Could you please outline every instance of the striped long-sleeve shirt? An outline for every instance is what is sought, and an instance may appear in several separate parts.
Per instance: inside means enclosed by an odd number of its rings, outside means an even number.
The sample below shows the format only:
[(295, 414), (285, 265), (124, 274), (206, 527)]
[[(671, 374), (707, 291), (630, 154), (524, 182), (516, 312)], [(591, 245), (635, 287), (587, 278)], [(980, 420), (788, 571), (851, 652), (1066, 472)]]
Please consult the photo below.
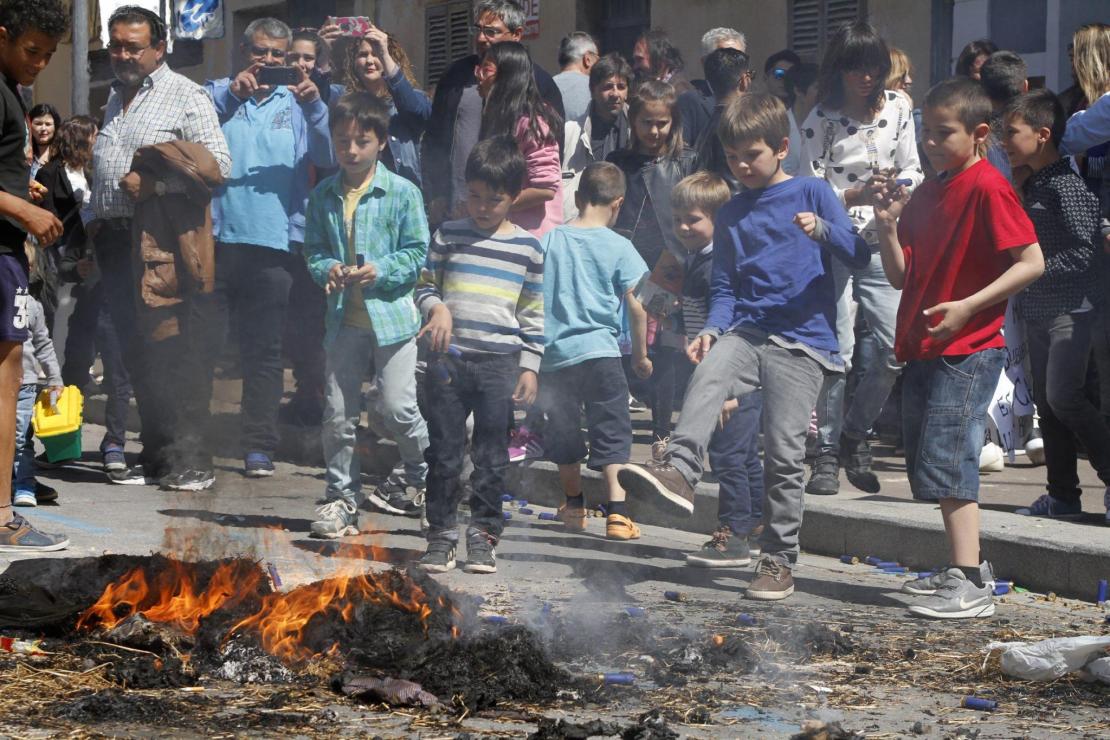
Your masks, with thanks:
[(426, 320), (436, 305), (445, 304), (453, 319), (452, 345), (463, 353), (508, 354), (520, 352), (520, 368), (538, 372), (543, 354), (544, 318), (543, 281), (544, 255), (539, 241), (519, 226), (507, 236), (485, 234), (469, 219), (444, 223), (433, 237), (416, 292), (416, 304)]

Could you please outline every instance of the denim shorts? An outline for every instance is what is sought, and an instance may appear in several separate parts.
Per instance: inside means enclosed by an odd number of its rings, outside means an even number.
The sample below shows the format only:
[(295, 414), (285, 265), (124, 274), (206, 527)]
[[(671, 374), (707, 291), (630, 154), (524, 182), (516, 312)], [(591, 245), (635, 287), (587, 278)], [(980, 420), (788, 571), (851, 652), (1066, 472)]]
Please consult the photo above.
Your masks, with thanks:
[(979, 483), (979, 457), (985, 441), (988, 408), (993, 398), (1005, 360), (1005, 349), (994, 348), (962, 356), (944, 356), (927, 360), (915, 360), (908, 362), (904, 371), (902, 413), (907, 472), (914, 498), (920, 500), (956, 499), (978, 501)]
[(539, 407), (546, 415), (543, 438), (545, 457), (554, 464), (578, 464), (587, 454), (582, 428), (582, 412), (584, 407), (589, 445), (588, 468), (600, 471), (606, 465), (628, 463), (631, 455), (632, 431), (628, 402), (629, 392), (620, 357), (606, 357), (587, 360), (575, 365), (541, 373), (539, 381), (540, 391)]

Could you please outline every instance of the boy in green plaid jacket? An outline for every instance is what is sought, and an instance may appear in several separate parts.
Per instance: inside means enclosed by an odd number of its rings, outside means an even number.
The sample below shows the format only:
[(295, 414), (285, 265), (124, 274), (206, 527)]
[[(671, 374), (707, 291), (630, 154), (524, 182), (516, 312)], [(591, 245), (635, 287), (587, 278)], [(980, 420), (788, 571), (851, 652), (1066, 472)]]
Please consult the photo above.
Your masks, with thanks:
[[(356, 92), (341, 99), (331, 112), (330, 128), (340, 173), (321, 182), (310, 196), (306, 216), (304, 252), (310, 274), (328, 293), (325, 345), (327, 358), (325, 410), (322, 437), (326, 466), (326, 503), (320, 507), (310, 529), (313, 537), (334, 538), (358, 534), (358, 508), (364, 501), (381, 512), (419, 517), (427, 468), (423, 455), (428, 443), (427, 427), (417, 405), (416, 376), (417, 349), (415, 339), (421, 321), (411, 296), (430, 241), (421, 193), (412, 183), (390, 172), (378, 159), (388, 140), (389, 108), (375, 96)], [(359, 459), (355, 448), (357, 428), (361, 414), (363, 376), (372, 360), (380, 396), (380, 413), (397, 443), (403, 466), (365, 498), (361, 492)]]

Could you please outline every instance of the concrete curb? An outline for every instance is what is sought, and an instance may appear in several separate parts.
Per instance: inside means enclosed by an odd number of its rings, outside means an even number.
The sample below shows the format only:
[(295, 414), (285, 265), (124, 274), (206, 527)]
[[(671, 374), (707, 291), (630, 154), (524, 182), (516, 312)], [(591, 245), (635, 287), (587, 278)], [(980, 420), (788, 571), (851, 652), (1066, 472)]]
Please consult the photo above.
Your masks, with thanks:
[[(947, 542), (938, 508), (933, 504), (904, 501), (877, 502), (842, 495), (828, 498), (806, 497), (800, 547), (807, 552), (835, 557), (847, 554), (863, 557), (873, 555), (919, 569), (930, 569), (948, 561)], [(1040, 520), (1045, 534), (1025, 535), (1032, 520), (1009, 513), (984, 510), (981, 534), (983, 552), (999, 577), (1007, 578), (1032, 591), (1094, 601), (1098, 580), (1110, 578), (1110, 528)], [(683, 519), (660, 511), (644, 501), (629, 500), (631, 517), (639, 523), (710, 533), (717, 525), (717, 484), (702, 482), (697, 486), (694, 515)], [(537, 461), (520, 465), (509, 488), (533, 503), (556, 507), (563, 502), (556, 465)], [(589, 503), (605, 501), (604, 479), (598, 472), (583, 470), (583, 489)]]

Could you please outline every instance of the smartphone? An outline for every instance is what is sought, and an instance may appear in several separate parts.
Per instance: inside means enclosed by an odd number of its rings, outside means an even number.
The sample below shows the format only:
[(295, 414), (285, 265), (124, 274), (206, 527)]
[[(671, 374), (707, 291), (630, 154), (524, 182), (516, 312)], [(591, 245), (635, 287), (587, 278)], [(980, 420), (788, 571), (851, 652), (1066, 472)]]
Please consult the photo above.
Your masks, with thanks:
[(366, 36), (372, 27), (372, 23), (370, 17), (360, 16), (349, 16), (347, 17), (329, 17), (325, 20), (327, 25), (338, 25), (344, 36), (359, 37)]
[(257, 81), (260, 85), (273, 86), (298, 85), (302, 80), (300, 69), (294, 67), (278, 66), (267, 66), (259, 69), (255, 76)]

